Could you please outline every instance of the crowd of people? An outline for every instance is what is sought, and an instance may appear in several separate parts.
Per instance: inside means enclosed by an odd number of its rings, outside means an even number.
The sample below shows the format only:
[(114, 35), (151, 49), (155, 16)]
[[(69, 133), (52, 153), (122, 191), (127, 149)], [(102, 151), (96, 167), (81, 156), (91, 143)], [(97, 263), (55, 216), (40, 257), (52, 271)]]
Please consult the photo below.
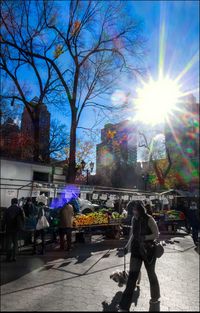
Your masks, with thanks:
[[(19, 202), (17, 198), (13, 198), (11, 201), (11, 206), (5, 210), (2, 221), (2, 230), (6, 232), (6, 261), (9, 262), (16, 261), (18, 246), (19, 233), (25, 228), (33, 231), (25, 232), (24, 237), (25, 244), (32, 244), (32, 233), (34, 234), (33, 245), (33, 253), (36, 253), (37, 244), (37, 240), (40, 236), (41, 242), (41, 248), (39, 254), (45, 254), (45, 234), (46, 230), (50, 225), (51, 216), (49, 208), (43, 202), (33, 203), (31, 198), (27, 198), (25, 204), (19, 207)], [(59, 211), (59, 225), (60, 249), (69, 251), (71, 248), (71, 242), (73, 222), (73, 217), (76, 211), (70, 202), (66, 202)], [(65, 250), (65, 244), (64, 238), (65, 234), (67, 239), (67, 246)]]
[[(2, 223), (2, 227), (6, 232), (6, 248), (7, 254), (6, 261), (15, 261), (17, 252), (17, 244), (19, 232), (25, 228), (34, 230), (34, 236), (32, 241), (32, 231), (26, 232), (24, 234), (25, 245), (33, 243), (33, 253), (45, 254), (45, 228), (48, 228), (51, 223), (53, 213), (56, 211), (59, 218), (58, 231), (57, 233), (53, 233), (55, 241), (58, 234), (59, 235), (60, 249), (70, 251), (72, 243), (73, 216), (79, 213), (79, 208), (76, 199), (74, 199), (65, 202), (59, 210), (51, 210), (46, 206), (45, 201), (33, 202), (31, 198), (27, 198), (25, 202), (19, 205), (19, 199), (12, 199), (10, 207), (5, 210)], [(185, 215), (185, 225), (188, 232), (192, 231), (192, 236), (195, 246), (198, 242), (199, 220), (199, 212), (197, 203), (192, 200), (189, 206), (186, 202), (182, 203), (177, 209), (183, 211)], [(130, 226), (135, 206), (139, 203), (143, 203), (148, 216), (152, 216), (152, 207), (150, 202), (131, 201), (123, 208), (116, 204), (114, 208), (116, 211), (116, 208), (127, 211), (127, 221)], [(41, 238), (41, 244), (39, 253), (37, 249), (37, 239)], [(65, 245), (65, 235), (66, 237), (66, 248)]]
[[(126, 287), (121, 297), (118, 307), (119, 312), (129, 311), (132, 301), (134, 290), (138, 281), (138, 277), (141, 277), (141, 267), (143, 262), (147, 272), (150, 285), (150, 306), (149, 311), (159, 311), (160, 303), (160, 288), (158, 278), (156, 274), (157, 247), (159, 236), (159, 232), (157, 224), (152, 215), (152, 208), (149, 202), (144, 203), (141, 201), (130, 201), (126, 207), (127, 213), (127, 219), (129, 220), (131, 227), (129, 240), (124, 248), (124, 254), (131, 253), (130, 260), (130, 267), (127, 276)], [(18, 199), (14, 198), (11, 202), (11, 206), (5, 210), (2, 223), (3, 230), (6, 230), (6, 262), (12, 262), (16, 260), (18, 245), (18, 237), (19, 233), (24, 227), (26, 219), (30, 219), (34, 220), (34, 254), (36, 251), (36, 241), (39, 236), (41, 237), (41, 253), (44, 254), (45, 250), (45, 228), (49, 227), (49, 211), (47, 206), (43, 202), (33, 203), (30, 197), (21, 208), (18, 203)], [(59, 211), (60, 222), (59, 225), (60, 249), (70, 251), (72, 247), (73, 216), (77, 213), (77, 210), (70, 201), (66, 201)], [(199, 213), (196, 201), (191, 201), (190, 205), (187, 209), (183, 207), (187, 222), (187, 227), (192, 227), (192, 237), (196, 246), (198, 241), (199, 221)], [(27, 243), (30, 243), (32, 238), (26, 237)], [(66, 237), (66, 250), (65, 247), (65, 235)]]

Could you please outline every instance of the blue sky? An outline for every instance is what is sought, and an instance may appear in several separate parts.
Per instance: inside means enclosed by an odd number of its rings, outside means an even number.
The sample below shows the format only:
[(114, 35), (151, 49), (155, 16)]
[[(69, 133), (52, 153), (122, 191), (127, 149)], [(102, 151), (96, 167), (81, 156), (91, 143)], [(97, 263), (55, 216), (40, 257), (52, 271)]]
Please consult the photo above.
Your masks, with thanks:
[[(147, 52), (144, 61), (144, 65), (148, 70), (155, 80), (158, 77), (160, 44), (162, 30), (163, 28), (164, 40), (164, 74), (168, 74), (173, 79), (177, 77), (186, 67), (189, 63), (191, 65), (189, 69), (182, 78), (181, 81), (183, 91), (193, 90), (193, 92), (197, 99), (199, 98), (198, 88), (199, 84), (199, 6), (198, 1), (126, 1), (128, 12), (133, 16), (143, 20), (143, 34), (147, 41), (146, 44), (146, 48)], [(85, 111), (81, 119), (82, 125), (90, 123), (92, 126), (92, 112)], [(137, 89), (137, 83), (134, 81), (132, 88)], [(118, 88), (123, 81), (123, 77), (121, 77)], [(103, 126), (106, 122), (106, 120), (99, 126)], [(192, 64), (191, 59), (195, 60)], [(120, 118), (116, 118), (116, 120), (120, 120)]]
[[(182, 78), (181, 81), (184, 91), (193, 90), (196, 97), (199, 98), (197, 89), (199, 85), (199, 63), (198, 58), (199, 54), (199, 5), (198, 1), (126, 1), (127, 11), (134, 19), (135, 16), (143, 21), (143, 35), (146, 39), (146, 56), (143, 61), (144, 67), (148, 69), (148, 70), (155, 80), (158, 74), (158, 70), (160, 46), (160, 41), (162, 37), (164, 40), (164, 73), (169, 75), (173, 79), (186, 68), (189, 63), (191, 66)], [(80, 123), (80, 126), (88, 127), (93, 125), (94, 113), (88, 110), (83, 113)], [(52, 105), (50, 109), (53, 118), (56, 118), (65, 124), (69, 124), (68, 119), (71, 117), (64, 112), (54, 109)], [(125, 77), (119, 77), (119, 86), (116, 86), (116, 89), (121, 88), (127, 83), (123, 81)], [(108, 116), (108, 118), (101, 122), (98, 126), (99, 129), (103, 127), (105, 123), (112, 120), (112, 117)], [(131, 86), (133, 90), (137, 88), (137, 82), (133, 81)], [(113, 121), (118, 121), (122, 119), (122, 115), (114, 117)], [(195, 60), (197, 61), (192, 64), (191, 59)], [(126, 112), (124, 112), (123, 118), (126, 118)], [(78, 135), (81, 135), (80, 130)]]
[[(126, 1), (128, 10), (133, 17), (135, 16), (143, 20), (143, 34), (147, 41), (146, 44), (146, 48), (147, 52), (144, 61), (144, 65), (150, 72), (154, 79), (156, 79), (158, 74), (159, 53), (160, 47), (161, 29), (164, 24), (164, 49), (165, 53), (164, 68), (164, 73), (169, 75), (173, 79), (186, 68), (187, 64), (191, 62), (192, 58), (196, 55), (196, 60), (190, 68), (181, 79), (182, 87), (184, 91), (193, 90), (194, 95), (199, 98), (197, 89), (199, 85), (199, 66), (198, 62), (199, 40), (199, 6), (198, 1)], [(83, 123), (88, 118), (89, 112), (85, 112), (82, 118)], [(137, 85), (134, 81), (133, 89), (137, 87)], [(121, 77), (121, 82), (123, 81), (123, 77)]]

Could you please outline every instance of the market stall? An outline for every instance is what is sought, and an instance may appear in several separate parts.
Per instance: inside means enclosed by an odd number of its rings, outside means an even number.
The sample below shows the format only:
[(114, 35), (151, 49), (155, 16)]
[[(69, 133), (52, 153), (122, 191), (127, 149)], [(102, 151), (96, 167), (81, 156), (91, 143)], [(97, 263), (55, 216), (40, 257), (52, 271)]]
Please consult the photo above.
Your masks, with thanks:
[(107, 213), (99, 212), (93, 212), (95, 213), (90, 213), (86, 215), (81, 214), (76, 216), (73, 223), (74, 229), (80, 233), (84, 233), (89, 240), (90, 240), (92, 235), (95, 234), (99, 233), (104, 234), (108, 238), (112, 238), (119, 239), (120, 237), (120, 232), (121, 228), (120, 227), (122, 219), (122, 216), (116, 212), (111, 214)]
[(167, 211), (154, 212), (153, 215), (153, 216), (157, 222), (159, 229), (162, 232), (170, 232), (168, 233), (174, 232), (174, 233), (183, 226), (185, 226), (185, 216), (183, 212), (174, 210), (171, 210)]

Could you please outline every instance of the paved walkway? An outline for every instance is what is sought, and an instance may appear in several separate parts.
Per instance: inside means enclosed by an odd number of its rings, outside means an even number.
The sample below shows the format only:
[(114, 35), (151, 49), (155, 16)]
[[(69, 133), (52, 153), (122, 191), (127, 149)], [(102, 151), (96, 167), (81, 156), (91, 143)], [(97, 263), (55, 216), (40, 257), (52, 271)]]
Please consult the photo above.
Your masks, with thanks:
[[(123, 289), (118, 287), (116, 283), (109, 278), (110, 274), (117, 269), (123, 269), (123, 258), (118, 255), (117, 248), (124, 243), (121, 241), (101, 241), (90, 244), (81, 244), (76, 247), (71, 255), (65, 257), (63, 252), (57, 251), (49, 251), (44, 257), (20, 256), (17, 262), (8, 264), (2, 262), (1, 271), (1, 278), (2, 282), (1, 291), (1, 311), (108, 311), (115, 311)], [(165, 253), (162, 258), (157, 261), (157, 271), (161, 289), (161, 311), (199, 311), (199, 254), (195, 251), (190, 237), (175, 238), (180, 243), (168, 244), (165, 248)], [(139, 311), (148, 311), (149, 291), (149, 285), (147, 275), (143, 266), (141, 285), (140, 291), (135, 291), (134, 301), (130, 310)], [(129, 254), (126, 261), (129, 262)], [(96, 240), (100, 238), (93, 238)]]

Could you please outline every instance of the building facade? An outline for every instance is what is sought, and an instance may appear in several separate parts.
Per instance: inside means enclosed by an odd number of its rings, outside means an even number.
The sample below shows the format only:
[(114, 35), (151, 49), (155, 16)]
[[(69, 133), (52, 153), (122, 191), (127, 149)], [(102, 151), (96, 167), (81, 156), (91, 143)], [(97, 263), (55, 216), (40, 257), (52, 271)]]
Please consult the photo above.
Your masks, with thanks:
[(2, 157), (19, 157), (20, 159), (21, 153), (21, 149), (19, 144), (20, 138), (20, 134), (21, 134), (19, 126), (15, 123), (13, 119), (9, 118), (1, 125), (0, 134), (0, 153)]
[(188, 98), (184, 99), (182, 103), (180, 103), (176, 113), (169, 118), (165, 125), (165, 135), (166, 147), (169, 151), (173, 166), (177, 172), (177, 178), (180, 182), (180, 184), (193, 185), (197, 184), (198, 179), (199, 163), (199, 105), (193, 95), (190, 95)]
[(111, 168), (117, 164), (125, 164), (132, 165), (137, 162), (137, 129), (135, 125), (128, 120), (115, 124), (106, 124), (104, 128), (101, 131), (101, 143), (97, 145), (96, 152), (96, 167), (97, 175), (101, 173), (103, 168)]

